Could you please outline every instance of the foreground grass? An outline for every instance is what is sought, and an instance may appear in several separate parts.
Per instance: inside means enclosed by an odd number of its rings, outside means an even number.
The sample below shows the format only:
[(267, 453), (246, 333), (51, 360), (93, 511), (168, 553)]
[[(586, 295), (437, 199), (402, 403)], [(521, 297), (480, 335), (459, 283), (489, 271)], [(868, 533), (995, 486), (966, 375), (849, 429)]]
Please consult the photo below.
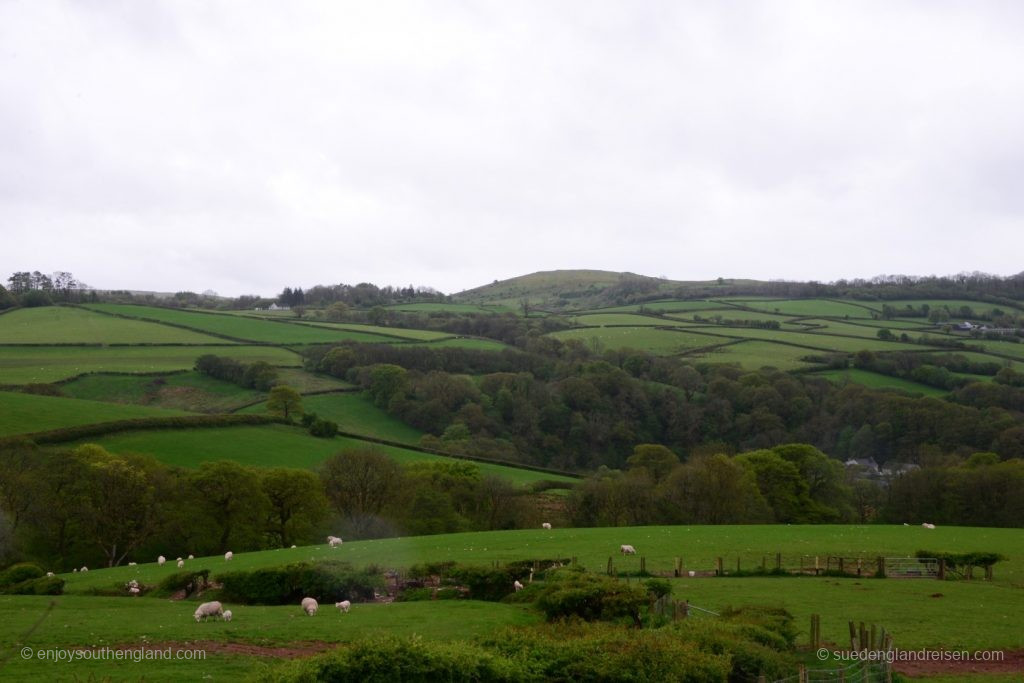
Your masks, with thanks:
[(7, 392), (0, 392), (0, 436), (29, 433), (71, 426), (124, 419), (147, 417), (165, 417), (186, 414), (182, 411), (127, 405), (121, 405), (102, 402)]
[(191, 369), (199, 356), (206, 354), (228, 356), (249, 363), (261, 360), (280, 366), (297, 366), (301, 364), (300, 356), (287, 350), (273, 347), (225, 344), (220, 346), (169, 346), (105, 347), (0, 347), (0, 384), (50, 383), (88, 373), (104, 372), (155, 373)]
[[(282, 425), (253, 426), (215, 428), (135, 431), (88, 439), (89, 443), (97, 443), (114, 453), (132, 452), (149, 454), (168, 464), (185, 467), (196, 467), (203, 462), (226, 459), (249, 465), (265, 467), (279, 466), (313, 468), (327, 458), (346, 448), (371, 446), (382, 450), (398, 462), (433, 461), (449, 462), (453, 459), (396, 447), (371, 444), (360, 440), (343, 437), (320, 439), (311, 436), (301, 428)], [(572, 478), (482, 462), (478, 464), (482, 474), (498, 476), (519, 484), (527, 484), (540, 480), (576, 481)]]
[(150, 376), (106, 375), (101, 374), (85, 376), (63, 385), (61, 389), (65, 395), (77, 398), (112, 402), (165, 407), (207, 413), (229, 412), (236, 408), (265, 398), (265, 393), (245, 388), (192, 371), (184, 373), (155, 377)]
[[(268, 607), (227, 604), (234, 614), (232, 622), (212, 621), (197, 624), (192, 617), (196, 602), (138, 598), (0, 596), (0, 644), (5, 655), (17, 642), (17, 650), (0, 671), (0, 678), (50, 680), (94, 675), (119, 679), (184, 680), (243, 678), (262, 662), (278, 661), (273, 658), (225, 654), (223, 646), (215, 649), (209, 643), (244, 643), (262, 646), (285, 646), (298, 643), (345, 643), (385, 634), (404, 636), (421, 636), (434, 640), (470, 639), (505, 626), (538, 623), (540, 616), (525, 606), (465, 601), (422, 602), (385, 604), (357, 604), (344, 616), (331, 605), (323, 605), (317, 616), (307, 617), (297, 605)], [(171, 645), (210, 651), (203, 661), (139, 662), (61, 662), (24, 660), (19, 652), (25, 645), (37, 650), (51, 648), (114, 648), (150, 646), (161, 648)], [(51, 600), (56, 606), (28, 638), (21, 638), (44, 613)]]

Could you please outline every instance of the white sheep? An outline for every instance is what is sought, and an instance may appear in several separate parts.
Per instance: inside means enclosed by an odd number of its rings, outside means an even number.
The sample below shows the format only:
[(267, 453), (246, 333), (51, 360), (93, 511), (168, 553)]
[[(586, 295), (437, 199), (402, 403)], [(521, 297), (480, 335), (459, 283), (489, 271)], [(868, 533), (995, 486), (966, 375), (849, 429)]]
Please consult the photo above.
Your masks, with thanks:
[(294, 544), (289, 547), (292, 549), (294, 549), (298, 547)]
[(194, 555), (193, 554), (189, 554), (187, 558), (188, 560), (192, 560), (194, 559)]
[(130, 594), (135, 595), (139, 594), (140, 590), (140, 588), (133, 586), (128, 589), (128, 590)]
[(232, 560), (233, 556), (233, 551), (229, 551), (225, 553), (224, 557), (225, 561), (229, 561)]
[(688, 572), (688, 576), (691, 577), (695, 577), (696, 573), (694, 570), (689, 570)]
[(73, 571), (74, 573), (78, 573), (76, 572), (80, 571), (76, 568), (74, 568)]
[(86, 572), (88, 571), (88, 567), (87, 566), (83, 566), (80, 571), (82, 572)]
[(177, 566), (179, 569), (183, 568), (185, 564), (184, 560), (179, 559), (177, 562)]
[(232, 620), (233, 614), (231, 610), (226, 610), (225, 612), (224, 610), (222, 617), (224, 621), (229, 622)]
[(314, 598), (310, 597), (305, 597), (301, 602), (301, 606), (308, 616), (313, 616), (317, 613), (318, 609), (318, 602)]
[(158, 564), (159, 566), (163, 566), (166, 562), (166, 558), (162, 555), (160, 555), (157, 559)]
[(137, 563), (135, 562), (130, 562), (129, 561), (128, 566), (137, 566)]
[(333, 548), (334, 547), (340, 546), (343, 542), (341, 538), (334, 536), (328, 536), (327, 539), (329, 546)]
[(923, 523), (922, 525), (924, 528), (933, 530), (937, 527), (934, 524), (930, 523)]
[(335, 603), (335, 607), (339, 609), (342, 613), (348, 613), (352, 603), (348, 600), (343, 600)]
[(542, 522), (542, 528), (548, 530), (552, 529), (552, 525), (548, 522), (544, 522), (543, 524)]
[(46, 575), (48, 577), (52, 577), (54, 576), (54, 572), (50, 571), (48, 571)]
[(513, 586), (514, 586), (514, 590), (517, 592), (523, 589), (523, 585), (520, 581), (516, 580), (515, 579)]
[(213, 616), (223, 616), (224, 611), (222, 605), (219, 601), (213, 601), (200, 604), (194, 612), (194, 617), (198, 623), (200, 620), (204, 620), (208, 617)]
[(620, 553), (627, 555), (632, 555), (637, 553), (635, 549), (632, 545), (624, 544), (620, 546)]
[(184, 559), (180, 556), (176, 558), (176, 562), (180, 562)]

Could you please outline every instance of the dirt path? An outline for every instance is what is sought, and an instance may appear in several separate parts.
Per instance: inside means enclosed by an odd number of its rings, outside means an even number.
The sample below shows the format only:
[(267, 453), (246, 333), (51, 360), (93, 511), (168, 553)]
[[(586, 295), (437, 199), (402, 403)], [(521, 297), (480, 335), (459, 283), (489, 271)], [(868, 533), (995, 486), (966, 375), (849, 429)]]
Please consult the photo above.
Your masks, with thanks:
[(895, 672), (913, 677), (944, 675), (996, 674), (1017, 673), (1024, 675), (1024, 650), (1003, 650), (1003, 657), (1001, 661), (933, 661), (895, 662), (893, 666)]

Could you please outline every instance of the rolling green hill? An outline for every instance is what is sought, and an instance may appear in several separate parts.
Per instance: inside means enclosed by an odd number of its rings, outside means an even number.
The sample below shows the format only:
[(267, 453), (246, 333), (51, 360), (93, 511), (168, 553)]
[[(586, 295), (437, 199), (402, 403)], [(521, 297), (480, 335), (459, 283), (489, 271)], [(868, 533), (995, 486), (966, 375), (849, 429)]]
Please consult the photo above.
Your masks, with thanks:
[(0, 436), (30, 433), (65, 427), (141, 417), (167, 417), (186, 414), (182, 411), (129, 405), (121, 405), (103, 402), (8, 392), (0, 392)]

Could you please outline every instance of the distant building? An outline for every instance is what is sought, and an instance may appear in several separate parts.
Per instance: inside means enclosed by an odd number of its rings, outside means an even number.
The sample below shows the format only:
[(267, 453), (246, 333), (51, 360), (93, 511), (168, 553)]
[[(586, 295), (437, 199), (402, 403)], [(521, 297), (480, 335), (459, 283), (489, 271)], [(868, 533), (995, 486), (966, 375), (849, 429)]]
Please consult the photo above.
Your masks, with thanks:
[(847, 468), (858, 467), (863, 468), (868, 474), (878, 474), (880, 471), (877, 462), (872, 458), (849, 458), (844, 464)]
[(289, 306), (280, 305), (273, 303), (269, 306), (268, 310), (272, 311), (291, 310)]
[(963, 321), (965, 322), (960, 323), (955, 326), (955, 329), (962, 331), (969, 331), (974, 329), (975, 327), (973, 324), (967, 321)]

